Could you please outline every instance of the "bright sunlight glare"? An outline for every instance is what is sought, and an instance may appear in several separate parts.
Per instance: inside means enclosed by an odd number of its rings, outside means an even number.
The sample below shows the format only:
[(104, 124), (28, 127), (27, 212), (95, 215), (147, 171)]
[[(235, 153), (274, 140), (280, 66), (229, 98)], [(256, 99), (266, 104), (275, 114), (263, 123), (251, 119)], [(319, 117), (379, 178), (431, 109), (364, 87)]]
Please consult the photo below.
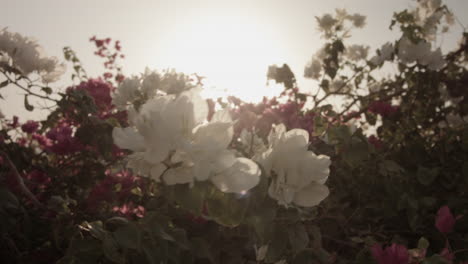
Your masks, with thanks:
[(200, 16), (195, 19), (186, 18), (184, 22), (177, 24), (175, 30), (170, 30), (171, 34), (164, 39), (166, 53), (162, 59), (178, 71), (189, 73), (196, 73), (207, 78), (203, 80), (205, 88), (204, 96), (208, 98), (215, 98), (233, 95), (249, 102), (259, 102), (265, 96), (276, 96), (283, 90), (277, 85), (271, 84), (267, 86), (266, 72), (269, 65), (274, 64), (282, 65), (285, 61), (285, 50), (279, 36), (275, 36), (274, 30), (266, 24), (253, 17), (243, 17), (236, 14), (230, 16), (211, 15)]

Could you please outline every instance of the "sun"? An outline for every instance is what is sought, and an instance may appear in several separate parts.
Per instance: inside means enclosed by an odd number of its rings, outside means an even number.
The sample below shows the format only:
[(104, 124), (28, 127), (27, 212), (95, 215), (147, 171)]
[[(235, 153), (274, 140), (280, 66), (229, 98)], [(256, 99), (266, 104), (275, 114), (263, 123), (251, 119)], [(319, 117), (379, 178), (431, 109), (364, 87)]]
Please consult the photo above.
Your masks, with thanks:
[(274, 64), (283, 64), (285, 58), (283, 44), (272, 26), (256, 18), (237, 15), (225, 16), (211, 14), (194, 18), (188, 17), (178, 22), (171, 31), (170, 35), (166, 36), (165, 59), (168, 65), (186, 73), (196, 73), (205, 77), (204, 82), (205, 89), (204, 96), (214, 98), (233, 95), (249, 102), (258, 102), (265, 96), (272, 96), (277, 95), (281, 92), (281, 88), (275, 85), (267, 86), (266, 72), (269, 65)]

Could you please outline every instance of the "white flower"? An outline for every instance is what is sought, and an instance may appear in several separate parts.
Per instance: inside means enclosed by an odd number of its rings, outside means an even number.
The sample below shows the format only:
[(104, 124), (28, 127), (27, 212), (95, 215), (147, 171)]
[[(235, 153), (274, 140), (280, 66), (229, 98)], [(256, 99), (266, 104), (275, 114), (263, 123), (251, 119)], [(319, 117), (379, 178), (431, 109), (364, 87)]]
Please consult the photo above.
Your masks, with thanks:
[(122, 148), (131, 150), (135, 152), (128, 157), (128, 166), (144, 176), (150, 177), (157, 181), (163, 180), (166, 185), (187, 184), (193, 185), (194, 181), (204, 181), (209, 180), (223, 192), (244, 193), (258, 184), (260, 175), (260, 170), (256, 163), (246, 158), (236, 158), (233, 151), (227, 149), (233, 137), (233, 123), (228, 110), (219, 111), (214, 114), (210, 122), (206, 122), (208, 111), (207, 103), (200, 95), (200, 89), (192, 89), (182, 93), (178, 96), (172, 95), (157, 96), (144, 104), (138, 113), (130, 108), (129, 115), (130, 123), (135, 127), (119, 128), (114, 128), (113, 135), (115, 144)]
[(319, 30), (325, 33), (325, 36), (328, 37), (330, 36), (333, 26), (334, 26), (337, 24), (338, 20), (334, 19), (330, 14), (326, 14), (321, 17), (316, 17), (317, 23), (318, 21)]
[(267, 148), (264, 143), (263, 139), (259, 137), (256, 133), (243, 129), (240, 134), (239, 138), (241, 143), (245, 146), (245, 152), (253, 156), (257, 156), (266, 151)]
[(147, 98), (151, 98), (156, 95), (156, 91), (160, 86), (161, 79), (160, 75), (157, 71), (152, 72), (147, 68), (145, 71), (144, 77), (142, 81), (141, 89), (142, 93), (146, 95)]
[(349, 16), (347, 17), (352, 21), (353, 25), (357, 28), (361, 28), (365, 26), (366, 16), (361, 15), (357, 13)]
[(126, 149), (128, 149), (136, 152), (141, 151), (143, 151), (145, 148), (144, 138), (132, 127), (127, 127), (125, 128), (116, 128), (114, 129), (112, 134), (114, 141), (115, 144), (121, 148)]
[(342, 21), (348, 17), (348, 13), (347, 13), (346, 9), (337, 9), (339, 8), (335, 9), (336, 17), (339, 21)]
[(144, 104), (141, 108), (139, 112), (131, 115), (131, 123), (135, 125), (135, 129), (131, 128), (114, 128), (113, 135), (115, 144), (122, 148), (136, 152), (129, 157), (129, 162), (134, 169), (142, 172), (151, 173), (151, 177), (158, 179), (162, 173), (161, 164), (166, 160), (178, 149), (188, 144), (194, 128), (205, 120), (208, 110), (206, 103), (199, 95), (197, 91), (188, 91), (177, 97), (170, 95), (156, 97)]
[(65, 64), (59, 64), (57, 57), (50, 57), (46, 56), (41, 46), (34, 40), (16, 33), (10, 32), (3, 28), (0, 32), (0, 54), (3, 62), (11, 62), (12, 66), (20, 70), (22, 74), (26, 76), (34, 72), (39, 74), (41, 77), (43, 82), (48, 83), (57, 81), (65, 71)]
[(127, 78), (118, 86), (116, 90), (112, 95), (112, 102), (117, 108), (121, 110), (125, 110), (127, 107), (127, 105), (133, 103), (134, 100), (136, 100), (138, 94), (138, 90), (140, 85), (140, 79), (137, 77), (133, 76), (132, 78)]
[(229, 168), (221, 172), (214, 175), (211, 180), (215, 186), (223, 192), (230, 193), (236, 193), (243, 194), (247, 191), (254, 187), (259, 183), (260, 179), (261, 171), (256, 163), (249, 159), (240, 157), (236, 159), (236, 162)]
[(366, 59), (368, 54), (369, 47), (367, 45), (366, 47), (362, 45), (352, 45), (348, 47), (347, 46), (345, 53), (345, 54), (349, 59), (354, 61), (358, 61), (362, 59)]
[(271, 183), (269, 187), (269, 196), (277, 200), (279, 204), (287, 206), (293, 203), (299, 206), (308, 207), (318, 205), (321, 201), (327, 197), (329, 193), (328, 189), (324, 184), (328, 178), (329, 172), (330, 161), (329, 157), (322, 155), (317, 156), (312, 152), (307, 150), (309, 136), (308, 132), (302, 129), (293, 129), (287, 132), (285, 126), (281, 124), (273, 128), (269, 136), (270, 147), (258, 160), (263, 166), (267, 175), (271, 177)]
[(393, 55), (394, 49), (393, 44), (389, 42), (387, 42), (377, 51), (378, 55), (375, 56), (370, 59), (370, 62), (375, 65), (379, 65), (386, 61), (391, 59), (392, 53)]
[(319, 79), (321, 75), (320, 75), (322, 68), (321, 61), (315, 58), (313, 58), (310, 63), (307, 64), (304, 70), (304, 77), (306, 78), (310, 78), (318, 80)]

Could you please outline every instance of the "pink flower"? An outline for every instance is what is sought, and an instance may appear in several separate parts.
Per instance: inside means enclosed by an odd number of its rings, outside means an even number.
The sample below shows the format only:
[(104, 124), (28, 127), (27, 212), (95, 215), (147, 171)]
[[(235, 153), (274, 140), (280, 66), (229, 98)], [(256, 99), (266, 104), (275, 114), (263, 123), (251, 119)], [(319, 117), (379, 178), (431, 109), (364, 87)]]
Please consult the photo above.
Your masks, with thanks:
[(112, 86), (106, 82), (99, 79), (90, 79), (86, 82), (82, 82), (77, 86), (68, 88), (67, 91), (75, 90), (79, 90), (86, 91), (93, 99), (98, 109), (102, 110), (106, 110), (110, 108), (112, 100), (111, 95)]
[[(120, 83), (121, 82), (125, 79), (125, 76), (121, 74), (117, 74), (115, 78), (116, 82)], [(121, 58), (123, 58), (123, 55), (121, 55)]]
[(47, 148), (52, 152), (60, 155), (64, 155), (74, 153), (83, 149), (83, 145), (78, 141), (78, 139), (72, 136), (73, 131), (71, 127), (65, 124), (52, 129), (46, 133), (46, 137), (53, 141), (51, 145)]
[(451, 212), (449, 207), (447, 206), (442, 206), (438, 211), (437, 213), (435, 225), (438, 230), (442, 233), (446, 234), (452, 232), (456, 220)]
[(115, 206), (113, 209), (113, 211), (118, 213), (129, 219), (133, 218), (133, 216), (135, 216), (139, 218), (142, 218), (145, 214), (145, 209), (144, 207), (139, 205), (137, 207), (133, 202), (129, 201), (131, 202), (126, 203), (119, 207), (120, 206)]
[(383, 250), (381, 245), (375, 244), (371, 249), (372, 255), (376, 261), (380, 264), (409, 264), (409, 256), (407, 248), (404, 246), (393, 243), (391, 246), (387, 247)]
[(108, 79), (112, 78), (113, 74), (109, 72), (105, 72), (103, 75), (104, 78), (107, 79)]
[(26, 182), (30, 183), (27, 185), (30, 185), (30, 188), (37, 188), (42, 189), (46, 188), (49, 183), (51, 183), (51, 179), (48, 175), (41, 171), (37, 170), (33, 170), (27, 174), (25, 178), (29, 181)]
[(21, 126), (22, 131), (26, 133), (31, 134), (38, 130), (39, 124), (39, 123), (35, 121), (29, 120)]
[[(106, 177), (100, 182), (92, 189), (87, 199), (88, 209), (91, 211), (95, 211), (99, 207), (102, 202), (106, 202), (111, 203), (114, 199), (118, 202), (122, 202), (127, 200), (131, 194), (133, 188), (139, 185), (140, 179), (134, 176), (128, 171), (122, 171), (115, 174), (111, 174), (108, 172), (106, 172)], [(115, 187), (118, 183), (120, 186), (119, 191), (115, 190)]]
[(394, 106), (387, 102), (381, 101), (375, 101), (369, 104), (369, 111), (376, 114), (380, 114), (383, 117), (388, 117), (394, 114), (399, 110), (398, 106)]
[(41, 147), (48, 147), (52, 145), (52, 141), (44, 136), (39, 134), (33, 134), (32, 137), (32, 139), (37, 141)]

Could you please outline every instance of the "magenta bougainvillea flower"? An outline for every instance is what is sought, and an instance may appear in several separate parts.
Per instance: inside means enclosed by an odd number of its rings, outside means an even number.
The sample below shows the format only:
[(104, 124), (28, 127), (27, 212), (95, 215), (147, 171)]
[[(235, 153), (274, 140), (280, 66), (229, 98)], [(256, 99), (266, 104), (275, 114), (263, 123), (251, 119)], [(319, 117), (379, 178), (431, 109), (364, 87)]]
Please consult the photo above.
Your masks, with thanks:
[(435, 223), (436, 228), (442, 233), (446, 234), (452, 232), (456, 220), (448, 206), (443, 206), (438, 210)]
[(31, 134), (35, 132), (36, 132), (39, 127), (39, 123), (35, 121), (29, 120), (21, 126), (22, 131), (26, 133)]
[(375, 101), (369, 104), (369, 111), (373, 113), (381, 115), (383, 117), (388, 117), (394, 114), (399, 110), (398, 106), (394, 106), (387, 102), (381, 101)]
[(393, 243), (392, 245), (383, 249), (380, 244), (375, 244), (371, 249), (372, 255), (378, 264), (409, 264), (409, 256), (407, 248), (405, 246)]
[(112, 100), (111, 95), (112, 86), (106, 82), (100, 79), (90, 79), (85, 82), (81, 82), (78, 86), (67, 88), (70, 90), (81, 90), (85, 91), (93, 98), (98, 109), (102, 110), (106, 110), (110, 108)]

